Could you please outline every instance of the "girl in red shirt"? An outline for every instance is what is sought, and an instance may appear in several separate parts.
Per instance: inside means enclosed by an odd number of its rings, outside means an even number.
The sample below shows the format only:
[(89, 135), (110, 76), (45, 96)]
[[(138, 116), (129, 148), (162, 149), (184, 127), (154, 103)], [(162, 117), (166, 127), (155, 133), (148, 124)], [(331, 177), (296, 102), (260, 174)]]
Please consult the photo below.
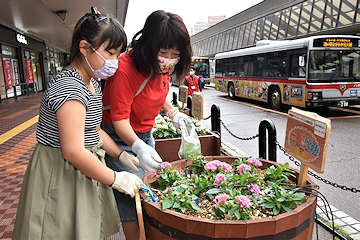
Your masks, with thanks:
[(190, 70), (190, 75), (185, 78), (185, 85), (188, 86), (188, 95), (192, 95), (193, 92), (199, 92), (199, 77), (195, 75), (195, 71), (192, 67)]
[[(189, 34), (182, 19), (178, 15), (162, 11), (155, 11), (148, 17), (142, 30), (135, 35), (132, 41), (130, 50), (120, 56), (118, 69), (114, 76), (108, 79), (105, 85), (103, 96), (104, 111), (102, 128), (113, 138), (116, 143), (129, 153), (136, 154), (141, 166), (136, 174), (141, 177), (146, 173), (142, 170), (153, 172), (161, 171), (163, 167), (161, 158), (154, 149), (155, 143), (151, 131), (155, 122), (155, 118), (161, 109), (165, 110), (175, 126), (179, 126), (180, 119), (190, 122), (186, 115), (177, 111), (166, 98), (169, 90), (170, 73), (174, 72), (179, 79), (183, 78), (190, 68), (192, 52)], [(123, 228), (127, 240), (139, 240), (140, 236), (134, 199), (118, 191), (114, 191)], [(106, 155), (106, 164), (112, 169), (133, 172), (132, 170), (125, 166), (115, 158)]]

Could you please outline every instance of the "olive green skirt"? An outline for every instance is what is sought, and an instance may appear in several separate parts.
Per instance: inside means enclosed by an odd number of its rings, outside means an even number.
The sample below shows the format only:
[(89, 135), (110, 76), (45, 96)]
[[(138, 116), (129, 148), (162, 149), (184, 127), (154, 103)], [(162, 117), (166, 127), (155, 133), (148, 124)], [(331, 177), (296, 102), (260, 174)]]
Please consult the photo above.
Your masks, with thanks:
[[(98, 240), (119, 232), (119, 217), (112, 189), (107, 186), (87, 177), (71, 165), (68, 161), (64, 160), (61, 149), (54, 148), (38, 143), (29, 162), (22, 187), (12, 239), (16, 240), (19, 239), (36, 240), (47, 239), (55, 240), (74, 239), (89, 240), (91, 239)], [(104, 163), (105, 151), (100, 148), (102, 144), (101, 138), (99, 142), (93, 149), (88, 148), (92, 153), (98, 157), (100, 161)]]

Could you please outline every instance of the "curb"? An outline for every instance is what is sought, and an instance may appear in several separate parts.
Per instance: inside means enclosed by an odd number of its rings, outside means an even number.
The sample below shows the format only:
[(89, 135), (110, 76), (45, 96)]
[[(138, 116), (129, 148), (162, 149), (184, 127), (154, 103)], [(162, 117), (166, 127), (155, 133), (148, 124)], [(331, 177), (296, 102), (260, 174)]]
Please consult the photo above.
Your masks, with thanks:
[[(342, 231), (349, 235), (349, 240), (360, 240), (360, 222), (341, 211), (337, 208), (331, 205), (330, 204), (331, 211), (333, 215), (334, 221), (334, 225), (340, 227)], [(225, 140), (221, 138), (221, 146), (223, 151), (228, 155), (233, 156), (246, 157), (250, 157), (252, 156), (243, 151), (239, 149)], [(330, 222), (327, 217), (323, 212), (322, 209), (324, 209), (324, 205), (323, 201), (318, 201), (317, 205), (316, 212), (320, 221), (324, 222), (323, 220)]]

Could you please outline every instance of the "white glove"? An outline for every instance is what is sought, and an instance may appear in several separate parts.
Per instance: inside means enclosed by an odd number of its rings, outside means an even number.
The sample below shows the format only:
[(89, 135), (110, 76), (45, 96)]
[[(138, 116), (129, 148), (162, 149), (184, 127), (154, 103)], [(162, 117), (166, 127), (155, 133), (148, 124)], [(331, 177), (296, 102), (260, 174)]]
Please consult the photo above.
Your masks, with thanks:
[(160, 172), (164, 167), (162, 164), (162, 160), (160, 156), (158, 154), (155, 149), (148, 145), (143, 141), (140, 138), (133, 143), (132, 147), (132, 151), (137, 154), (137, 158), (138, 158), (140, 163), (140, 167), (145, 171), (152, 172)]
[(133, 198), (134, 197), (136, 192), (139, 191), (139, 190), (143, 183), (141, 179), (137, 176), (134, 174), (125, 171), (119, 172), (114, 171), (115, 175), (115, 179), (112, 185), (109, 185), (113, 188), (128, 195)]
[(180, 120), (183, 119), (184, 119), (184, 120), (186, 124), (190, 124), (193, 122), (189, 119), (188, 115), (185, 114), (180, 112), (178, 112), (170, 119), (172, 120), (172, 124), (177, 128), (180, 128)]
[(139, 169), (135, 166), (140, 166), (138, 158), (132, 155), (127, 153), (126, 151), (122, 150), (122, 151), (119, 155), (118, 159), (126, 166), (128, 167), (135, 172), (139, 171), (137, 170)]

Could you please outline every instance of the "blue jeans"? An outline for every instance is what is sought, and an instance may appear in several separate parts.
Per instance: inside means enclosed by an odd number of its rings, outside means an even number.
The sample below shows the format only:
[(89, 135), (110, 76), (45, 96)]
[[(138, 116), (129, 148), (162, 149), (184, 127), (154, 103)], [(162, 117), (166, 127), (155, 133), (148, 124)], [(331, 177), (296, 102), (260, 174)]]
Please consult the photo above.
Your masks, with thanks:
[[(137, 215), (136, 208), (135, 199), (130, 197), (130, 196), (113, 189), (121, 221), (122, 222), (133, 222), (137, 221)], [(140, 177), (140, 178), (146, 174), (142, 169), (143, 168), (138, 167), (138, 172), (134, 172), (128, 167), (124, 165), (116, 158), (114, 158), (106, 154), (105, 157), (106, 165), (110, 168), (116, 171), (125, 171), (133, 173)], [(128, 153), (137, 156), (132, 151), (131, 147), (124, 143), (121, 138), (119, 138), (112, 126), (102, 121), (101, 127), (117, 144), (120, 147)], [(147, 144), (154, 148), (155, 146), (155, 141), (152, 135), (152, 130), (144, 133), (136, 133), (137, 136)]]

